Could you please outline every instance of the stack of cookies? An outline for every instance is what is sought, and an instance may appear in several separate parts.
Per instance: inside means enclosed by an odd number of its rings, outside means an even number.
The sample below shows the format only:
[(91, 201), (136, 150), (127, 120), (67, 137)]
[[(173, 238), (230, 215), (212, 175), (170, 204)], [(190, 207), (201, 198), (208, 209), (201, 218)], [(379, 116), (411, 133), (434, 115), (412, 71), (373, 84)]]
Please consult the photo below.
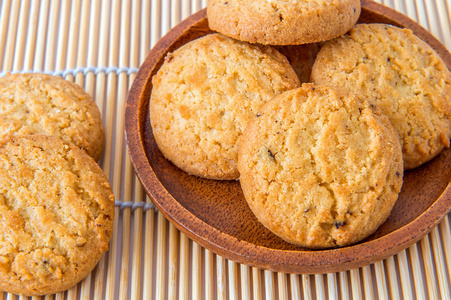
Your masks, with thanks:
[(0, 80), (0, 291), (30, 296), (56, 293), (71, 288), (90, 273), (108, 247), (109, 241), (112, 235), (114, 214), (114, 198), (107, 178), (97, 163), (104, 149), (104, 131), (100, 113), (92, 97), (76, 84), (55, 76), (40, 74), (8, 74)]
[(163, 155), (184, 171), (200, 177), (218, 180), (239, 179), (247, 203), (259, 221), (276, 235), (293, 244), (316, 249), (345, 246), (358, 242), (372, 234), (388, 217), (401, 191), (404, 170), (418, 167), (432, 159), (450, 144), (451, 132), (451, 73), (437, 54), (409, 30), (383, 24), (356, 24), (360, 14), (360, 0), (209, 0), (207, 10), (210, 29), (218, 32), (190, 42), (167, 56), (164, 63), (153, 79), (153, 87), (149, 105), (151, 125), (156, 142)]

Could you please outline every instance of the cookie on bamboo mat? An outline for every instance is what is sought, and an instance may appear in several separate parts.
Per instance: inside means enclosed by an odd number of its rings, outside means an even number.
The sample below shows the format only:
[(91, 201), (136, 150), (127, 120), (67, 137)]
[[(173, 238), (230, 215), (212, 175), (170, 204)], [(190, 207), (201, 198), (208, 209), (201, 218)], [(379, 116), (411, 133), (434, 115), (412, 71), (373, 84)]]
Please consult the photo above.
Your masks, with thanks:
[(104, 130), (101, 115), (98, 108), (90, 95), (77, 84), (52, 75), (33, 73), (25, 74), (8, 74), (0, 79), (0, 137), (11, 134), (21, 135), (34, 134), (52, 135), (58, 137), (83, 149), (98, 162), (104, 147)]
[(301, 83), (306, 83), (310, 81), (311, 73), (312, 68), (316, 58), (316, 56), (321, 48), (322, 43), (314, 43), (310, 44), (297, 45), (279, 46), (275, 46), (276, 50), (285, 55), (298, 76)]
[(359, 18), (361, 9), (360, 0), (299, 0), (295, 1), (277, 0), (207, 0), (207, 15), (210, 28), (223, 34), (236, 39), (253, 43), (276, 45), (295, 45), (325, 41), (339, 36), (345, 33), (353, 27)]
[(108, 181), (102, 170), (88, 154), (79, 148), (52, 136), (31, 135), (29, 136), (12, 136), (0, 142), (0, 290), (11, 293), (30, 296), (56, 293), (71, 288), (90, 273), (108, 247), (109, 241), (112, 235), (114, 212), (114, 198)]
[(412, 169), (432, 159), (446, 147), (450, 146), (451, 130), (451, 74), (446, 65), (433, 49), (409, 30), (383, 24), (359, 24), (348, 34), (326, 43), (319, 52), (312, 71), (312, 82), (319, 84), (328, 84), (343, 87), (360, 94), (379, 107), (388, 117), (399, 134), (402, 141), (404, 163), (405, 169)]
[(240, 183), (247, 203), (260, 222), (276, 235), (291, 243), (310, 248), (323, 248), (343, 246), (358, 242), (373, 233), (388, 217), (401, 189), (403, 173), (402, 153), (398, 137), (389, 120), (377, 109), (361, 98), (345, 90), (330, 87), (318, 86), (308, 83), (300, 88), (285, 92), (263, 106), (258, 116), (251, 121), (243, 134), (239, 150), (238, 168), (240, 172)]
[(273, 48), (268, 46), (254, 45), (232, 39), (219, 34), (210, 34), (189, 43), (167, 56), (163, 65), (153, 79), (153, 86), (150, 102), (150, 120), (155, 140), (163, 155), (181, 169), (190, 174), (205, 178), (223, 180), (237, 179), (239, 175), (236, 165), (237, 161), (238, 145), (242, 133), (248, 122), (258, 111), (263, 104), (282, 92), (300, 86), (299, 79), (285, 57)]

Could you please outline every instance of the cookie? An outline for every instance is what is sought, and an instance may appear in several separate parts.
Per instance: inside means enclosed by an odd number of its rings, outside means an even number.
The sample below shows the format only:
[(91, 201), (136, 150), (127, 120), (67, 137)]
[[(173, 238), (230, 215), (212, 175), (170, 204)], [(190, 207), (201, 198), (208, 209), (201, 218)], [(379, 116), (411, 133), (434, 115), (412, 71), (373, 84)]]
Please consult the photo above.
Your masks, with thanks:
[(283, 93), (263, 106), (259, 115), (250, 122), (243, 135), (239, 149), (238, 168), (240, 172), (240, 183), (247, 203), (260, 222), (276, 235), (293, 244), (309, 248), (325, 248), (349, 245), (358, 242), (373, 233), (388, 217), (402, 187), (403, 168), (402, 153), (398, 137), (389, 120), (376, 108), (360, 97), (345, 90), (308, 83), (299, 88)]
[(345, 33), (353, 27), (359, 18), (361, 9), (360, 0), (299, 0), (295, 1), (277, 0), (207, 0), (207, 14), (209, 25), (211, 29), (230, 37), (247, 42), (274, 45), (295, 45), (325, 41), (339, 36)]
[(326, 43), (319, 52), (312, 70), (312, 81), (317, 84), (328, 84), (346, 88), (362, 95), (382, 110), (387, 115), (400, 136), (402, 141), (404, 164), (406, 169), (415, 168), (432, 159), (446, 147), (450, 146), (451, 128), (451, 74), (444, 62), (431, 47), (416, 36), (408, 29), (404, 29), (384, 24), (359, 24), (348, 34)]
[(53, 135), (77, 146), (83, 149), (98, 162), (104, 147), (104, 130), (101, 115), (98, 108), (90, 95), (76, 84), (56, 76), (34, 73), (8, 75), (0, 78), (0, 137), (12, 134), (22, 135), (35, 134)]
[(190, 174), (205, 178), (223, 180), (237, 179), (239, 175), (236, 165), (239, 141), (248, 121), (253, 117), (264, 103), (280, 93), (299, 86), (299, 79), (285, 57), (273, 48), (268, 46), (252, 45), (229, 38), (219, 34), (210, 34), (187, 44), (167, 56), (164, 63), (152, 80), (153, 86), (149, 104), (150, 120), (155, 140), (163, 155), (181, 169)]
[(31, 296), (56, 293), (71, 288), (90, 273), (108, 247), (113, 228), (114, 208), (114, 199), (108, 180), (96, 162), (83, 150), (52, 136), (31, 135), (29, 136), (12, 136), (0, 142), (0, 290), (16, 294)]
[(306, 83), (310, 81), (311, 73), (312, 68), (316, 58), (316, 56), (321, 48), (322, 43), (314, 43), (310, 44), (298, 45), (278, 46), (275, 46), (276, 50), (286, 56), (290, 64), (293, 68), (299, 78), (301, 83)]

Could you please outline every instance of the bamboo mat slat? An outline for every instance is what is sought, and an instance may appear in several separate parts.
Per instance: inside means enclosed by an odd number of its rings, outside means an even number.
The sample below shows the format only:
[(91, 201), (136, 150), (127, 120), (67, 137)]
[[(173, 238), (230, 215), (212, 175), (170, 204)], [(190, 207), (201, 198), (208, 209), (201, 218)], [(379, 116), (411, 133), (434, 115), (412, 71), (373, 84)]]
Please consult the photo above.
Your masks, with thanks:
[[(0, 0), (0, 75), (10, 72), (44, 72), (61, 76), (82, 86), (92, 95), (101, 112), (104, 121), (106, 141), (105, 151), (99, 163), (110, 181), (116, 198), (114, 231), (109, 250), (89, 276), (75, 287), (62, 293), (33, 299), (266, 299), (451, 299), (451, 220), (448, 216), (429, 234), (419, 242), (389, 258), (358, 269), (335, 273), (314, 275), (277, 273), (244, 265), (225, 259), (202, 247), (177, 230), (151, 203), (135, 174), (126, 149), (124, 133), (124, 114), (127, 94), (136, 76), (138, 69), (150, 50), (163, 35), (186, 18), (206, 6), (206, 0), (22, 0)], [(418, 22), (451, 49), (451, 0), (377, 0), (377, 2), (398, 10)], [(0, 300), (29, 298), (0, 292)]]

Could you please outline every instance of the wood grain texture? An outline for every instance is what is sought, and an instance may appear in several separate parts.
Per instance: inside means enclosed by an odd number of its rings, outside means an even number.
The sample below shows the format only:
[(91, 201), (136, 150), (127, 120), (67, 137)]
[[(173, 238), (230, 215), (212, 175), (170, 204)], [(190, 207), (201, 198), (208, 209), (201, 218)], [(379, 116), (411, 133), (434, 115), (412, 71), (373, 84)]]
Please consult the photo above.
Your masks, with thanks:
[[(274, 235), (261, 225), (249, 210), (237, 181), (217, 181), (197, 178), (181, 171), (162, 156), (153, 138), (148, 113), (148, 104), (152, 87), (151, 79), (162, 64), (165, 54), (198, 37), (210, 33), (205, 9), (193, 15), (168, 32), (155, 46), (150, 52), (139, 71), (127, 98), (125, 121), (126, 139), (131, 159), (137, 174), (147, 193), (161, 212), (180, 230), (200, 245), (225, 258), (241, 263), (278, 272), (312, 274), (343, 271), (367, 265), (400, 252), (416, 242), (433, 229), (451, 209), (451, 152), (448, 148), (430, 162), (405, 174), (403, 187), (399, 199), (387, 221), (370, 237), (355, 245), (337, 249), (313, 251), (297, 247), (287, 243)], [(433, 47), (451, 69), (451, 56), (444, 46), (428, 32), (412, 20), (393, 10), (372, 1), (362, 1), (362, 12), (359, 22), (371, 22), (386, 23), (408, 28)]]

